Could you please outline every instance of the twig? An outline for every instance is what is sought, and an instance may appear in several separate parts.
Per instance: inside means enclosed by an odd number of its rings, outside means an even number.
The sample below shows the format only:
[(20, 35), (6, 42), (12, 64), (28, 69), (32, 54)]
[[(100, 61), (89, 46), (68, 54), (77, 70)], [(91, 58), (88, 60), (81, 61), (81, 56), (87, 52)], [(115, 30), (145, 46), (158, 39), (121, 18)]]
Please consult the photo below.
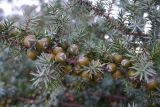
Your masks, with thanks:
[(115, 2), (115, 0), (112, 0), (112, 2), (109, 6), (108, 13), (108, 18), (112, 10), (113, 5)]
[(34, 99), (25, 98), (18, 96), (17, 95), (16, 100), (27, 104), (32, 104), (34, 100)]
[[(113, 101), (118, 100), (116, 101), (122, 100), (128, 102), (128, 98), (124, 96), (118, 95), (109, 95), (103, 92), (99, 93), (95, 92), (88, 92), (87, 95), (101, 97), (105, 98), (111, 101), (115, 100)], [(84, 107), (86, 106), (75, 103), (71, 103), (67, 102), (68, 103), (64, 102), (66, 103), (62, 102), (64, 103), (60, 103), (60, 107)]]
[(29, 24), (31, 21), (31, 19), (27, 19), (29, 20), (26, 20), (26, 24), (24, 28), (25, 32), (27, 32), (29, 25)]
[(86, 106), (74, 103), (64, 103), (64, 102), (60, 104), (60, 107), (84, 107)]
[(9, 38), (8, 36), (0, 35), (0, 41), (3, 40), (1, 41), (5, 41), (10, 44), (14, 46), (16, 45), (21, 46), (21, 48), (25, 50), (26, 49), (28, 48), (26, 47), (18, 40), (14, 40)]
[(95, 92), (96, 93), (92, 92), (90, 92), (86, 94), (93, 96), (102, 97), (103, 97), (107, 99), (114, 100), (119, 100), (128, 101), (128, 97), (123, 96), (119, 95), (109, 95), (103, 92), (99, 93)]
[[(119, 22), (115, 19), (109, 16), (109, 14), (111, 10), (112, 6), (111, 5), (108, 11), (108, 14), (105, 14), (105, 12), (100, 12), (103, 10), (99, 8), (101, 7), (97, 6), (94, 6), (90, 3), (87, 1), (85, 1), (81, 0), (84, 2), (82, 3), (86, 3), (90, 8), (91, 6), (92, 11), (93, 9), (94, 11), (97, 15), (99, 15), (103, 17), (109, 22), (110, 22), (113, 27), (114, 28), (120, 31), (124, 34), (129, 35), (140, 36), (144, 37), (142, 36), (149, 36), (147, 34), (143, 33), (136, 33), (127, 31), (129, 30), (129, 28), (126, 28), (128, 27), (123, 24), (117, 23)], [(115, 1), (111, 2), (114, 3), (114, 2)], [(100, 13), (102, 14), (99, 14)]]

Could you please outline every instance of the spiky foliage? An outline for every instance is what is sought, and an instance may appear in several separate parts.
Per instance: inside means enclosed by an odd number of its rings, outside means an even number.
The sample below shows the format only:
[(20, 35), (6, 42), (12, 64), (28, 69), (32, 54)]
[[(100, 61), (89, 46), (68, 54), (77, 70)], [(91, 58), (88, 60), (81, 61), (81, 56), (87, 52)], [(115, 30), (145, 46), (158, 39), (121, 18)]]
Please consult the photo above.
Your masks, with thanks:
[(89, 64), (89, 65), (84, 67), (82, 70), (88, 72), (90, 78), (93, 78), (91, 77), (99, 74), (103, 74), (102, 67), (103, 66), (98, 59), (97, 61), (92, 60)]
[(139, 80), (142, 81), (148, 81), (150, 77), (151, 78), (152, 78), (156, 75), (156, 71), (155, 71), (153, 66), (153, 62), (149, 61), (149, 58), (148, 60), (147, 55), (143, 54), (139, 55), (136, 56), (139, 58), (132, 57), (133, 61), (136, 61), (134, 65), (135, 66), (129, 67), (136, 70), (135, 77), (139, 77)]
[[(41, 12), (36, 11), (34, 6), (25, 6), (22, 8), (23, 16), (19, 16), (15, 15), (6, 17), (0, 22), (0, 100), (0, 106), (16, 105), (16, 107), (29, 106), (47, 107), (51, 106), (58, 107), (136, 107), (159, 107), (160, 105), (159, 99), (160, 67), (160, 42), (159, 38), (160, 20), (160, 6), (158, 0), (111, 0), (107, 1), (103, 0), (99, 0), (95, 3), (87, 0), (52, 0), (48, 3), (45, 3), (41, 0)], [(25, 46), (24, 39), (28, 35), (35, 35), (36, 38), (34, 46), (28, 47)], [(38, 51), (37, 43), (45, 38), (49, 38), (52, 42), (44, 49)], [(37, 55), (38, 57), (34, 62), (25, 57), (27, 48), (37, 52), (30, 55)], [(76, 44), (79, 48), (77, 52), (69, 52), (68, 47), (73, 44)], [(53, 50), (58, 46), (63, 48), (62, 55), (53, 54)], [(112, 72), (108, 72), (107, 64), (112, 63)], [(121, 57), (114, 58), (112, 53), (118, 53)], [(8, 98), (12, 99), (12, 103), (7, 103), (3, 104)], [(79, 55), (85, 55), (88, 59), (83, 58), (79, 60)], [(129, 62), (122, 63), (120, 61), (126, 58)], [(49, 57), (45, 54), (52, 54), (54, 58)], [(115, 9), (118, 9), (118, 13), (113, 15)], [(150, 28), (146, 32), (147, 26), (148, 23)]]
[(61, 65), (57, 63), (54, 61), (52, 61), (48, 60), (47, 56), (43, 55), (45, 54), (43, 52), (42, 54), (39, 58), (35, 63), (36, 65), (36, 70), (37, 68), (36, 72), (31, 72), (30, 74), (34, 76), (32, 80), (33, 82), (34, 80), (33, 85), (37, 87), (38, 85), (43, 84), (44, 84), (47, 89), (49, 85), (50, 84), (54, 84), (56, 88), (59, 85), (61, 85), (60, 78), (62, 78), (62, 74), (63, 70), (62, 72), (63, 65)]

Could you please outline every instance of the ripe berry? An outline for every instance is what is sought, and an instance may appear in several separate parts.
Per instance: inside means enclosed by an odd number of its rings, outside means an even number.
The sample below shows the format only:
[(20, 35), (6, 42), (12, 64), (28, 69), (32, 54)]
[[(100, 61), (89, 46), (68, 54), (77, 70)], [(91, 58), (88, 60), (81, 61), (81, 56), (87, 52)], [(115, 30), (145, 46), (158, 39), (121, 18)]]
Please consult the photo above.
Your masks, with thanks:
[(48, 38), (42, 38), (42, 39), (37, 41), (35, 46), (38, 51), (43, 51), (44, 50), (51, 45), (51, 40)]
[(147, 82), (147, 86), (146, 86), (148, 90), (153, 91), (151, 90), (155, 90), (158, 86), (158, 84), (156, 80), (152, 79), (151, 79)]
[(131, 64), (130, 60), (126, 59), (124, 59), (121, 61), (121, 65), (126, 68), (128, 68)]
[(107, 65), (107, 71), (113, 73), (114, 73), (116, 69), (116, 65), (113, 63), (111, 63)]
[(69, 53), (74, 54), (78, 54), (79, 50), (79, 49), (78, 45), (74, 44), (72, 44), (68, 49)]
[(81, 55), (78, 59), (78, 61), (77, 61), (79, 66), (85, 66), (89, 64), (89, 58)]
[(40, 39), (45, 42), (45, 46), (47, 47), (51, 45), (52, 43), (51, 38), (47, 37)]
[(65, 53), (61, 52), (59, 53), (57, 53), (55, 57), (55, 61), (60, 62), (64, 62), (66, 59), (67, 58)]
[(11, 104), (12, 100), (11, 98), (8, 98), (6, 101), (7, 104)]
[(5, 107), (6, 103), (5, 99), (2, 99), (0, 102), (0, 107)]
[(130, 79), (134, 79), (137, 75), (135, 70), (131, 69), (128, 71), (128, 76)]
[(34, 50), (29, 50), (31, 49), (27, 50), (27, 57), (32, 60), (36, 60), (37, 58), (37, 52)]
[(81, 73), (80, 68), (80, 66), (78, 65), (74, 67), (74, 72), (77, 76), (78, 75)]
[(69, 65), (68, 65), (64, 67), (64, 73), (66, 74), (70, 74), (72, 71), (72, 67)]
[(16, 36), (20, 34), (20, 31), (18, 29), (14, 29), (10, 31), (9, 34), (11, 36)]
[(116, 70), (115, 73), (112, 74), (112, 76), (116, 79), (118, 79), (122, 77), (122, 72), (120, 70)]
[(118, 54), (114, 54), (113, 57), (113, 61), (118, 64), (119, 62), (120, 64), (122, 60), (122, 56)]
[(24, 46), (28, 47), (26, 48), (30, 48), (36, 43), (36, 39), (34, 35), (29, 35), (25, 37), (23, 41)]
[(89, 80), (90, 76), (89, 78), (89, 73), (87, 71), (83, 71), (81, 75), (81, 77), (85, 80)]
[(54, 60), (55, 59), (55, 55), (54, 55), (50, 53), (44, 53), (45, 58), (46, 58), (49, 62)]
[(43, 51), (45, 49), (44, 42), (40, 40), (37, 41), (35, 46), (38, 51)]
[(63, 50), (61, 47), (60, 47), (55, 47), (53, 50), (53, 54), (57, 55), (56, 54), (64, 51)]

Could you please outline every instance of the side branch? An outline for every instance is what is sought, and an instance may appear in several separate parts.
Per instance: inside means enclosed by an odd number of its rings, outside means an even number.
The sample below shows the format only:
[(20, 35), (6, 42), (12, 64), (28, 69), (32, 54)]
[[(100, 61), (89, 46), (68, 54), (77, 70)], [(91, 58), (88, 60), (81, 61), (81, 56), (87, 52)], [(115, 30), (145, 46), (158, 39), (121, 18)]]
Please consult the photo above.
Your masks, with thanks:
[(147, 34), (143, 33), (138, 33), (129, 31), (129, 28), (123, 24), (118, 22), (117, 20), (109, 16), (110, 13), (113, 7), (112, 6), (114, 2), (114, 0), (113, 0), (111, 5), (110, 6), (107, 15), (105, 12), (101, 7), (97, 5), (98, 6), (93, 6), (91, 2), (87, 1), (81, 0), (82, 3), (80, 4), (85, 4), (91, 8), (91, 10), (94, 10), (95, 14), (96, 14), (105, 18), (106, 20), (106, 21), (110, 22), (110, 23), (113, 27), (113, 28), (118, 30), (124, 34), (129, 35), (140, 36), (144, 37), (145, 36), (149, 36)]

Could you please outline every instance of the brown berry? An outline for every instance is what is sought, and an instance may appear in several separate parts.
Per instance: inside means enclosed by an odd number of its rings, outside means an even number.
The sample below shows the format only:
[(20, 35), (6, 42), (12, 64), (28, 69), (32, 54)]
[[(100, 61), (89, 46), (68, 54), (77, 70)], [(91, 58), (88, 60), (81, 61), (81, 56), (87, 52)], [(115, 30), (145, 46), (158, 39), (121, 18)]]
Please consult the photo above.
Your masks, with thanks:
[(51, 40), (48, 38), (42, 38), (42, 39), (37, 41), (35, 46), (38, 51), (43, 51), (48, 47), (51, 45)]
[(30, 35), (26, 36), (23, 40), (23, 43), (25, 47), (30, 48), (34, 45), (35, 45), (36, 41), (36, 39), (34, 35)]
[(16, 28), (12, 30), (9, 32), (10, 37), (11, 36), (16, 36), (20, 34), (20, 31)]
[(39, 40), (37, 41), (35, 46), (38, 51), (43, 51), (45, 49), (43, 41)]
[(147, 86), (146, 86), (148, 90), (153, 91), (151, 90), (155, 90), (158, 86), (158, 84), (156, 80), (152, 79), (151, 79), (147, 82)]
[(70, 45), (70, 47), (68, 49), (69, 53), (74, 54), (78, 54), (79, 50), (79, 49), (78, 45), (74, 44)]
[(47, 47), (51, 45), (51, 39), (48, 37), (44, 37), (46, 38), (42, 38), (41, 41), (43, 41), (45, 47)]
[(116, 65), (113, 63), (109, 63), (107, 66), (107, 71), (113, 73), (114, 73), (116, 69)]
[(128, 71), (128, 76), (131, 80), (132, 79), (136, 78), (137, 74), (135, 70), (131, 69)]
[(77, 63), (78, 63), (79, 66), (85, 66), (89, 64), (89, 58), (81, 55), (78, 59)]
[(72, 71), (72, 67), (69, 65), (68, 65), (64, 67), (64, 73), (66, 74), (70, 74)]
[(8, 98), (6, 101), (7, 104), (11, 104), (12, 100), (11, 98)]
[(119, 62), (120, 64), (122, 60), (122, 56), (118, 54), (114, 54), (113, 57), (113, 61), (118, 64)]
[(128, 68), (131, 64), (130, 60), (126, 59), (124, 59), (121, 61), (121, 65), (126, 68)]
[(122, 72), (120, 70), (116, 70), (115, 73), (112, 74), (113, 78), (118, 79), (122, 77)]
[(50, 53), (44, 53), (45, 58), (46, 58), (49, 62), (54, 60), (55, 59), (55, 55), (54, 55)]
[(55, 57), (55, 61), (60, 62), (64, 62), (66, 59), (67, 58), (65, 53), (61, 52), (59, 53), (57, 53)]
[[(3, 105), (7, 104), (6, 103), (5, 99), (4, 99), (0, 101), (0, 104)], [(4, 106), (2, 106), (2, 107), (3, 107)]]
[(56, 54), (64, 51), (63, 50), (61, 47), (60, 47), (55, 47), (53, 50), (53, 54), (57, 55)]
[(81, 77), (85, 80), (89, 80), (90, 76), (89, 77), (89, 72), (88, 71), (84, 71), (81, 73)]
[(74, 73), (78, 75), (81, 73), (80, 68), (80, 66), (78, 65), (74, 67)]
[(27, 50), (27, 57), (32, 60), (36, 60), (37, 58), (37, 52), (34, 50), (29, 50), (31, 49)]

